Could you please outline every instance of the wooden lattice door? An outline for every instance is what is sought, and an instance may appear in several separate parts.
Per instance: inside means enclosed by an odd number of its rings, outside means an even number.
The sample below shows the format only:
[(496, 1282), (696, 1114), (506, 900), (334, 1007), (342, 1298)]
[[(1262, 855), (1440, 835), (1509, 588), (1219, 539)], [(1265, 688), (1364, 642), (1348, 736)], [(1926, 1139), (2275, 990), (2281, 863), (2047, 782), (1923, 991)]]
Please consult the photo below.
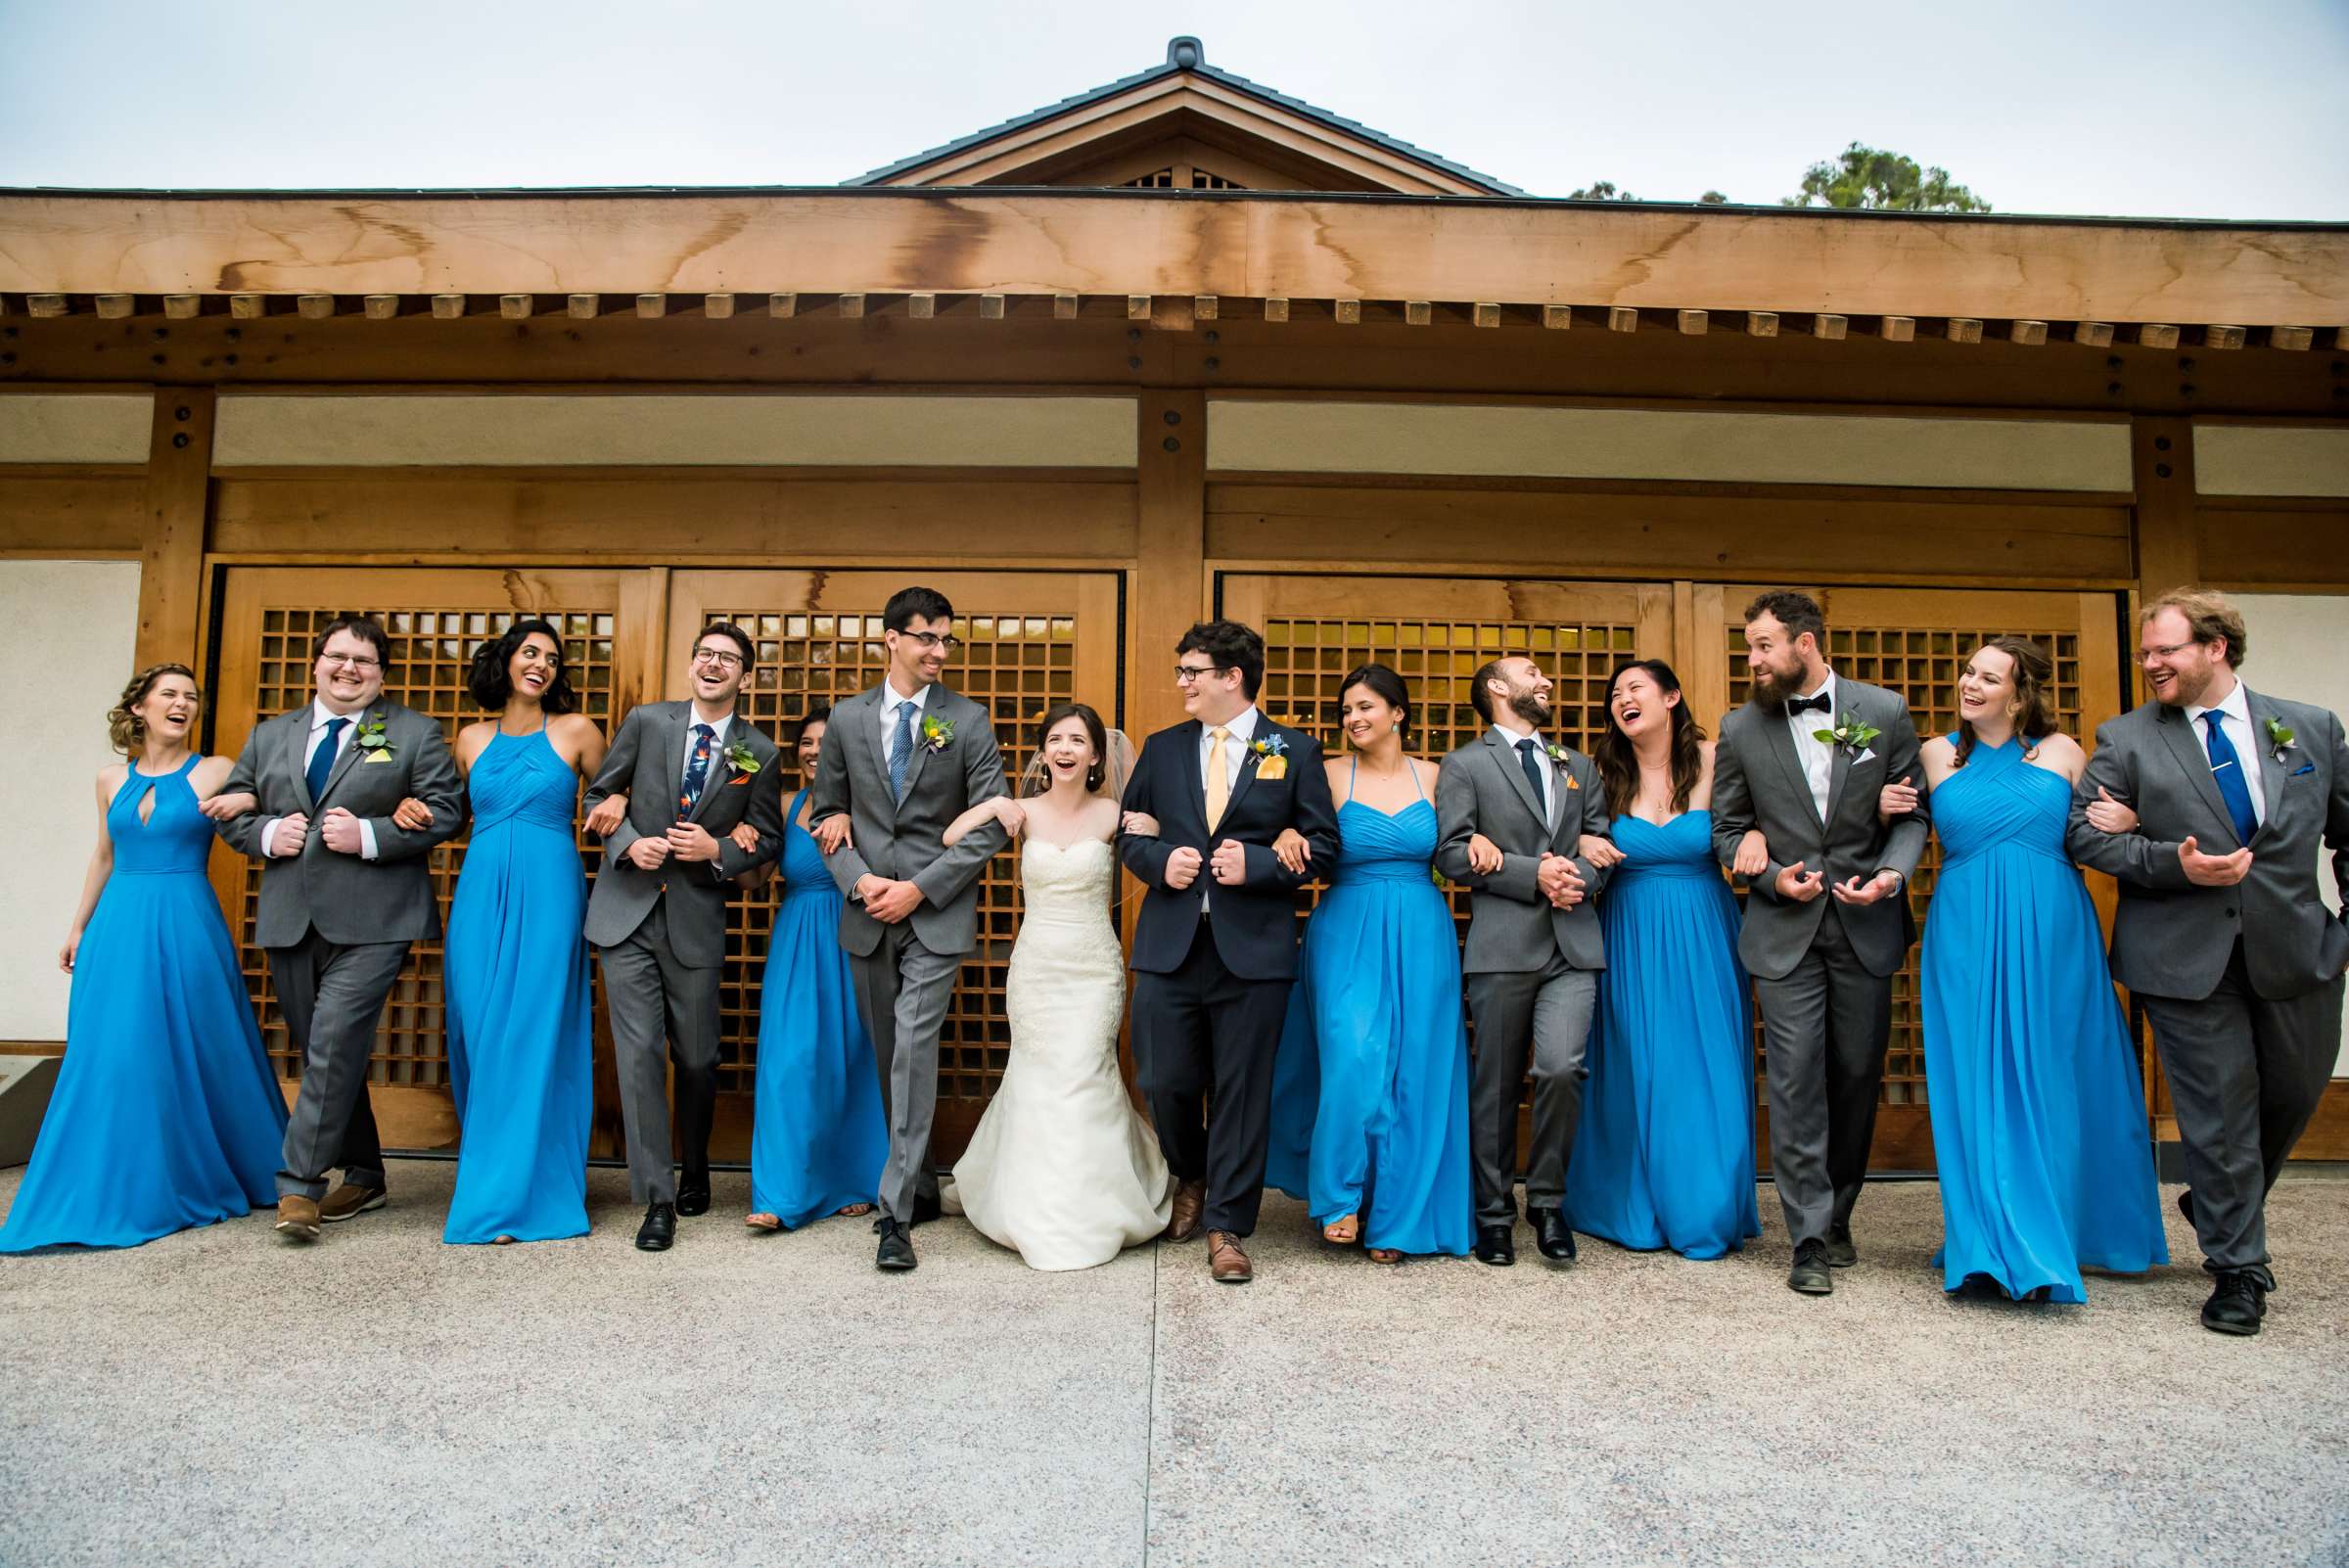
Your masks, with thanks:
[[(1920, 741), (1956, 729), (1958, 675), (1974, 650), (1993, 636), (2015, 635), (2033, 639), (2049, 652), (2055, 666), (2054, 700), (2063, 730), (2087, 746), (2096, 725), (2119, 712), (2122, 702), (2118, 601), (2112, 593), (1813, 588), (1828, 625), (1826, 656), (1837, 673), (1901, 692), (1910, 706)], [(1878, 1168), (1923, 1170), (1932, 1166), (1916, 949), (1911, 949), (1894, 983), (1893, 1021), (1872, 1162)], [(1761, 587), (1706, 586), (1694, 590), (1698, 616), (1723, 626), (1730, 685), (1726, 704), (1741, 703), (1747, 695), (1742, 611)], [(1910, 893), (1920, 927), (1926, 918), (1940, 857), (1938, 840), (1930, 844)], [(2089, 877), (2108, 920), (2112, 895), (2108, 878)]]
[[(913, 579), (938, 588), (955, 604), (954, 629), (965, 645), (945, 669), (944, 684), (990, 709), (1009, 779), (1015, 783), (1031, 750), (1031, 729), (1050, 705), (1067, 699), (1088, 702), (1113, 725), (1118, 721), (1118, 651), (1122, 638), (1117, 576), (1098, 573), (897, 573), (796, 571), (679, 571), (671, 579), (666, 690), (681, 691), (692, 642), (711, 622), (732, 621), (758, 641), (758, 669), (742, 703), (751, 719), (782, 741), (782, 726), (878, 683), (885, 666), (881, 613), (890, 594)], [(983, 873), (978, 947), (964, 968), (942, 1034), (933, 1156), (944, 1163), (958, 1156), (1004, 1069), (1009, 1041), (1003, 1002), (1004, 978), (1019, 912), (1017, 855), (1005, 853)], [(760, 981), (777, 896), (771, 886), (735, 899), (721, 992), (720, 1114), (713, 1149), (719, 1159), (746, 1158), (756, 1066)]]
[[(391, 643), (384, 687), (387, 696), (440, 720), (447, 735), (482, 714), (465, 690), (473, 651), (521, 617), (542, 617), (563, 629), (566, 661), (585, 713), (608, 730), (637, 693), (649, 628), (649, 578), (641, 572), (240, 568), (230, 571), (217, 614), (219, 660), (214, 694), (213, 750), (236, 755), (257, 721), (305, 705), (313, 696), (313, 650), (319, 629), (341, 613), (370, 613), (387, 628)], [(444, 1147), (455, 1143), (456, 1127), (447, 1087), (440, 944), (417, 943), (386, 1007), (369, 1074), (385, 1142), (396, 1147)], [(240, 940), (244, 972), (258, 1006), (265, 1045), (285, 1078), (299, 1077), (299, 1063), (275, 1001), (263, 952), (253, 941), (261, 868), (240, 856), (214, 856), (214, 883)], [(444, 917), (467, 842), (462, 836), (433, 853), (432, 873)], [(595, 853), (581, 847), (591, 871)]]

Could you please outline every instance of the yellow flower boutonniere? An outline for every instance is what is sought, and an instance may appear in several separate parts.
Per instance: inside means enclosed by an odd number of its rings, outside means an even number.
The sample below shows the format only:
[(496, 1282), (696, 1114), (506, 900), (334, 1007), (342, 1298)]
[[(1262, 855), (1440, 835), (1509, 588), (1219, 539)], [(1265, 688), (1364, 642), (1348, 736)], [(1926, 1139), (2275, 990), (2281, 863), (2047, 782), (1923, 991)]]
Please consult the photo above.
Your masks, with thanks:
[(1250, 744), (1250, 750), (1258, 760), (1257, 775), (1260, 780), (1276, 781), (1285, 778), (1288, 765), (1285, 741), (1279, 735), (1255, 739)]

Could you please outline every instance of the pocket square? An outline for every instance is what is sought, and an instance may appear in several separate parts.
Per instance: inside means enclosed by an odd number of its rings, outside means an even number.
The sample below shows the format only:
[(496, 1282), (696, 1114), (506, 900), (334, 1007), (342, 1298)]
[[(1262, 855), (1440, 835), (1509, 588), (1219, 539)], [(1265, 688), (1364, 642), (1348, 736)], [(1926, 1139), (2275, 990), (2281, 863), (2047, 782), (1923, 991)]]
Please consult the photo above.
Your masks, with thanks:
[(2289, 775), (2292, 778), (2315, 773), (2315, 764), (2311, 761), (2304, 764)]
[(387, 763), (392, 761), (393, 758), (388, 751), (368, 753), (364, 758), (365, 764)]
[(1870, 749), (1863, 749), (1853, 760), (1853, 765), (1857, 766), (1875, 758), (1876, 754)]

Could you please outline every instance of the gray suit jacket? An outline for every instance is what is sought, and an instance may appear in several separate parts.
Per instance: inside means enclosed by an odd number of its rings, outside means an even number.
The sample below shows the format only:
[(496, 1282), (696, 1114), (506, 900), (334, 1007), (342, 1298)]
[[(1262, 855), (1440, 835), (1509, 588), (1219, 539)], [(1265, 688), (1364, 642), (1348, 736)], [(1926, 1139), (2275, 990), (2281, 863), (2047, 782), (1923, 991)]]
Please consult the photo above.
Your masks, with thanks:
[[(2349, 927), (2322, 903), (2316, 870), (2321, 846), (2331, 849), (2336, 883), (2349, 889), (2349, 754), (2340, 717), (2319, 707), (2270, 698), (2246, 687), (2247, 707), (2258, 742), (2265, 819), (2251, 842), (2251, 872), (2235, 887), (2201, 887), (2188, 881), (2177, 855), (2180, 841), (2193, 835), (2204, 853), (2229, 854), (2239, 847), (2199, 733), (2181, 710), (2150, 702), (2098, 727), (2095, 750), (2075, 793), (2066, 841), (2075, 860), (2117, 878), (2120, 894), (2111, 945), (2113, 977), (2135, 992), (2196, 1000), (2216, 990), (2239, 934), (2252, 988), (2271, 1000), (2299, 995), (2332, 981), (2349, 961)], [(2139, 812), (2139, 828), (2128, 834), (2100, 834), (2085, 818), (2099, 786)], [(2294, 730), (2294, 743), (2279, 758), (2265, 737), (2271, 719)]]
[[(1865, 761), (1839, 747), (1834, 756), (1825, 820), (1821, 819), (1780, 706), (1749, 703), (1724, 719), (1717, 746), (1712, 805), (1715, 852), (1727, 869), (1745, 831), (1760, 826), (1768, 846), (1769, 866), (1749, 884), (1738, 953), (1750, 975), (1779, 980), (1796, 968), (1832, 908), (1862, 964), (1873, 975), (1896, 973), (1916, 932), (1908, 893), (1927, 838), (1929, 818), (1922, 787), (1916, 811), (1886, 824), (1877, 816), (1881, 787), (1904, 777), (1923, 785), (1918, 743), (1906, 702), (1898, 693), (1837, 674), (1837, 711), (1821, 729), (1851, 715), (1881, 732), (1867, 745)], [(1892, 868), (1904, 878), (1902, 893), (1869, 905), (1844, 906), (1826, 889), (1808, 902), (1783, 901), (1774, 891), (1778, 872), (1798, 862), (1835, 884)]]
[[(253, 728), (221, 793), (252, 792), (260, 802), (256, 811), (217, 824), (218, 835), (236, 851), (263, 863), (254, 939), (265, 948), (299, 945), (313, 929), (327, 941), (345, 945), (428, 940), (439, 934), (438, 907), (430, 876), (429, 850), (463, 831), (466, 797), (438, 722), (394, 702), (381, 699), (356, 716), (363, 732), (380, 718), (387, 746), (372, 752), (354, 735), (343, 750), (317, 802), (310, 801), (305, 761), (313, 705), (309, 702)], [(374, 861), (329, 850), (316, 824), (325, 811), (337, 806), (369, 822), (380, 856)], [(296, 814), (309, 817), (312, 830), (300, 854), (273, 859), (264, 853), (260, 830), (271, 819)], [(433, 826), (413, 833), (393, 825), (392, 812), (409, 795), (423, 801), (434, 812)]]
[[(659, 899), (664, 901), (668, 943), (679, 965), (697, 969), (717, 966), (725, 955), (727, 905), (737, 875), (777, 858), (782, 845), (779, 753), (769, 738), (737, 713), (722, 744), (746, 746), (759, 768), (748, 775), (714, 757), (709, 781), (688, 820), (702, 826), (720, 842), (719, 857), (706, 862), (668, 861), (657, 871), (646, 871), (623, 857), (638, 838), (664, 836), (675, 821), (691, 723), (689, 701), (641, 704), (629, 712), (582, 801), (586, 811), (622, 790), (630, 798), (626, 816), (605, 842), (605, 857), (594, 884), (584, 923), (585, 939), (599, 946), (615, 946), (633, 934)], [(745, 853), (728, 835), (747, 820), (759, 833), (759, 850)]]
[[(1445, 759), (1437, 786), (1439, 842), (1434, 863), (1447, 878), (1471, 888), (1471, 921), (1462, 960), (1465, 973), (1505, 973), (1543, 970), (1556, 951), (1575, 969), (1602, 970), (1605, 960), (1596, 901), (1609, 875), (1576, 853), (1582, 835), (1612, 836), (1603, 791), (1593, 761), (1569, 748), (1563, 765), (1553, 763), (1553, 789), (1560, 801), (1555, 826), (1543, 821), (1543, 806), (1517, 756), (1489, 729)], [(1555, 909), (1538, 889), (1539, 858), (1546, 852), (1567, 856), (1585, 883), (1585, 899), (1569, 910)], [(1479, 832), (1502, 852), (1502, 867), (1487, 877), (1469, 869), (1468, 840)]]
[(878, 948), (886, 928), (865, 910), (853, 891), (865, 874), (915, 882), (925, 897), (910, 918), (917, 940), (935, 953), (966, 953), (975, 947), (978, 876), (986, 864), (1009, 840), (999, 824), (988, 821), (946, 849), (940, 837), (958, 815), (980, 802), (1008, 794), (999, 750), (987, 709), (942, 685), (933, 687), (925, 703), (924, 717), (951, 726), (951, 739), (936, 751), (917, 738), (902, 802), (894, 800), (884, 757), (880, 714), (884, 688), (878, 685), (835, 707), (822, 743), (809, 804), (811, 824), (845, 812), (851, 819), (852, 844), (831, 855), (827, 864), (848, 899), (841, 914), (841, 942), (852, 954), (870, 955)]

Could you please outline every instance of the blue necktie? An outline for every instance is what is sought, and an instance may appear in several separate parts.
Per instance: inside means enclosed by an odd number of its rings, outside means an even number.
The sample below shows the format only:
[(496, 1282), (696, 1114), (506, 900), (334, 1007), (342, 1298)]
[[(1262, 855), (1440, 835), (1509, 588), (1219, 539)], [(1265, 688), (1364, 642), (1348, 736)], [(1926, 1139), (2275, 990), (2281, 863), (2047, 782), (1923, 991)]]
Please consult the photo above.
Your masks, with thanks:
[(696, 723), (692, 729), (695, 741), (687, 765), (679, 800), (678, 817), (680, 821), (690, 816), (706, 785), (710, 769), (714, 729), (710, 724)]
[(895, 800), (901, 803), (913, 748), (916, 706), (913, 702), (901, 702), (898, 707), (897, 721), (889, 765), (889, 774)]
[(305, 774), (311, 802), (314, 807), (322, 795), (339, 754), (339, 737), (351, 720), (345, 717), (333, 717), (326, 724), (326, 733), (309, 758)]
[(1545, 815), (1547, 807), (1544, 788), (1543, 762), (1539, 754), (1537, 740), (1526, 738), (1516, 743), (1524, 772), (1532, 785), (1538, 808)]
[(2257, 820), (2238, 754), (2223, 729), (2220, 710), (2212, 709), (2202, 715), (2207, 733), (2209, 757), (2214, 776), (2234, 825), (2239, 846), (2247, 846), (2257, 830)]

